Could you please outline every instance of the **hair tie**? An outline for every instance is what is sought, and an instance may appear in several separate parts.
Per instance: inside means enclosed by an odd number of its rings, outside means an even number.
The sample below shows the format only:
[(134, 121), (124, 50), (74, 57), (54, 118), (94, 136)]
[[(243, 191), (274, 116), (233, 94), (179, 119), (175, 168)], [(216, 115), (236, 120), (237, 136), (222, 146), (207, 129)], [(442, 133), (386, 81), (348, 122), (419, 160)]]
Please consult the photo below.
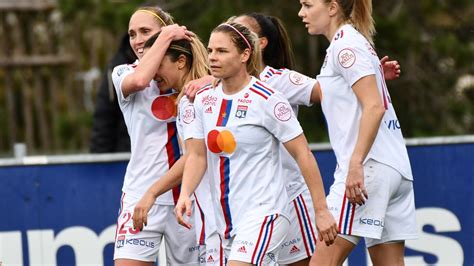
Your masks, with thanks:
[(143, 9), (138, 9), (137, 12), (139, 11), (148, 13), (149, 14), (150, 14), (155, 17), (165, 26), (167, 26), (167, 25), (161, 17), (155, 13), (149, 10)]
[(246, 43), (249, 49), (252, 50), (252, 48), (249, 42), (239, 30), (238, 30), (233, 26), (227, 23), (224, 23), (220, 25), (224, 25), (229, 27), (239, 34), (244, 40)]

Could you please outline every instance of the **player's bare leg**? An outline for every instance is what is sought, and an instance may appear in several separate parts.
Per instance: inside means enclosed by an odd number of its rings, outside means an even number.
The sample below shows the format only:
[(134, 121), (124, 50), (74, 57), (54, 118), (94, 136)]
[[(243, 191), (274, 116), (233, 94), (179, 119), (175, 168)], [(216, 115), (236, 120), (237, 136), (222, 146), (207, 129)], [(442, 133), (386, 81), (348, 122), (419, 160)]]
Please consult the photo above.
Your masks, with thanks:
[(322, 241), (317, 241), (316, 248), (311, 260), (310, 265), (342, 265), (345, 260), (355, 246), (352, 242), (338, 236), (335, 241), (332, 245), (328, 246)]
[(152, 262), (147, 262), (134, 260), (126, 259), (116, 259), (114, 265), (117, 266), (151, 266), (155, 264)]
[(372, 262), (374, 266), (385, 265), (404, 266), (404, 242), (395, 242), (389, 243), (380, 244), (373, 246), (368, 249)]
[(230, 266), (251, 266), (254, 264), (248, 263), (247, 263), (239, 261), (232, 260), (230, 261), (229, 261), (227, 265)]
[(288, 264), (288, 266), (305, 266), (309, 265), (311, 258), (311, 257), (304, 259), (297, 262)]

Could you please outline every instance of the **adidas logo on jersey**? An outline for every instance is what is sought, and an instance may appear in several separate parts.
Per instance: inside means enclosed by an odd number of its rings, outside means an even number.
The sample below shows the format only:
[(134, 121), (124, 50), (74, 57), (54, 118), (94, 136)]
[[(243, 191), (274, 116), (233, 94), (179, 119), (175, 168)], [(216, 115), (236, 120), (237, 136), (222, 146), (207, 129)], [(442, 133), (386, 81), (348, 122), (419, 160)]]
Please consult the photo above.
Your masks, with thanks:
[(214, 260), (212, 256), (213, 255), (210, 255), (207, 260), (207, 262), (214, 262)]
[(295, 245), (294, 244), (289, 253), (289, 254), (293, 254), (298, 252), (301, 250)]
[(237, 251), (237, 252), (243, 253), (247, 253), (246, 248), (245, 250), (245, 246), (240, 247)]
[(210, 105), (205, 111), (205, 113), (212, 113), (212, 108)]

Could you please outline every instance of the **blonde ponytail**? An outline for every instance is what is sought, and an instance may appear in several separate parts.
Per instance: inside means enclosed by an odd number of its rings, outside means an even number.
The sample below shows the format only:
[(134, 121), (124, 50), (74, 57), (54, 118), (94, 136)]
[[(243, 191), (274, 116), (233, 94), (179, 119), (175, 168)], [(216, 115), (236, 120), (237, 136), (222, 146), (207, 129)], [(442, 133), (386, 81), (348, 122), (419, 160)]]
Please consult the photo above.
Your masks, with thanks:
[[(336, 1), (340, 8), (342, 13), (342, 23), (350, 23), (370, 42), (373, 46), (373, 37), (376, 33), (375, 28), (375, 23), (372, 16), (372, 0), (336, 0)], [(332, 0), (325, 0), (326, 4), (330, 4)]]
[(372, 0), (355, 0), (351, 14), (350, 20), (356, 29), (374, 46), (373, 37), (376, 32), (375, 28), (375, 24), (374, 20), (372, 16)]

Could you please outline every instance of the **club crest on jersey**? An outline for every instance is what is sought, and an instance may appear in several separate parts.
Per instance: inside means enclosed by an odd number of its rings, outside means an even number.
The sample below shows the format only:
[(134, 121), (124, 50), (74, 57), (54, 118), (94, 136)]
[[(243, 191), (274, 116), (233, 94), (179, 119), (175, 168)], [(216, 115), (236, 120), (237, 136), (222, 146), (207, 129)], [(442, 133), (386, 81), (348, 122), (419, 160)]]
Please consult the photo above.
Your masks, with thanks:
[(345, 68), (349, 68), (354, 64), (356, 60), (356, 56), (354, 52), (349, 48), (344, 48), (346, 49), (341, 50), (338, 55), (338, 60), (341, 66)]
[(194, 106), (192, 104), (188, 104), (184, 109), (181, 115), (181, 118), (184, 123), (188, 124), (195, 120)]
[(291, 72), (289, 75), (289, 78), (292, 83), (296, 85), (300, 85), (304, 84), (305, 78), (305, 76), (296, 72), (292, 71)]
[(280, 102), (276, 104), (274, 108), (274, 114), (277, 119), (284, 122), (284, 121), (288, 121), (291, 117), (292, 113), (292, 110), (289, 104), (284, 102)]
[(236, 112), (235, 117), (240, 118), (245, 118), (247, 113), (248, 107), (249, 106), (239, 105), (238, 104)]

